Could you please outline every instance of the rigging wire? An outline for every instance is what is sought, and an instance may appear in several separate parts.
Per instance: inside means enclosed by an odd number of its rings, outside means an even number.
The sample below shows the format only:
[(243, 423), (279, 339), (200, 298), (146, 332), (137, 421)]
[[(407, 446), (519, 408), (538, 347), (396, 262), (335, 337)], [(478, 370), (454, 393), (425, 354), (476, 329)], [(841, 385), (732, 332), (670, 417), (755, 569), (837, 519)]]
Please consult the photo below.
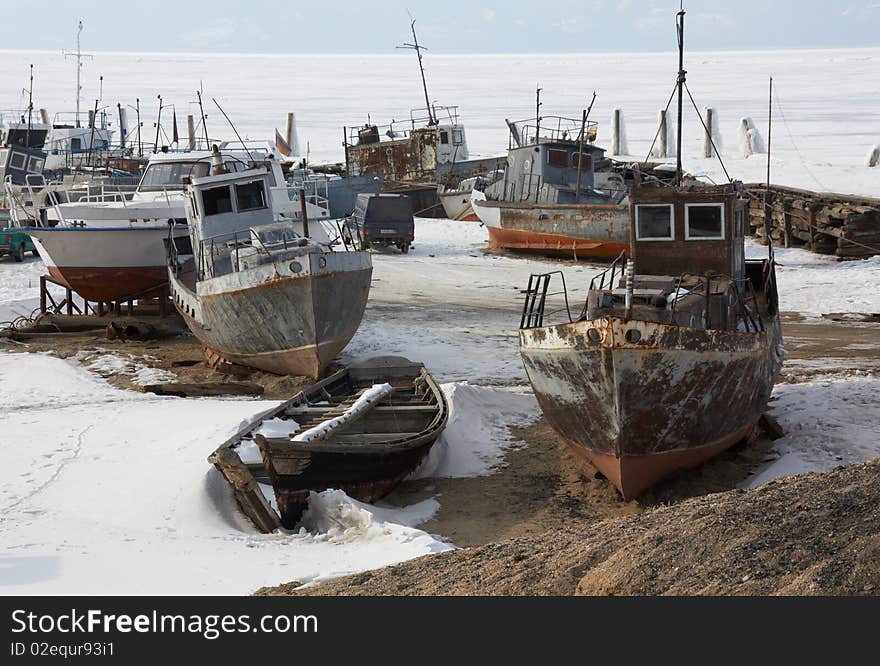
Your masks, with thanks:
[(684, 87), (694, 107), (695, 111), (708, 138), (718, 160), (729, 182), (732, 183), (733, 181), (729, 174), (712, 137), (706, 125), (687, 84), (685, 82)]
[[(642, 166), (647, 166), (648, 160), (650, 157), (660, 133), (662, 127), (658, 122), (658, 128)], [(663, 113), (668, 113), (668, 110), (675, 96), (677, 89), (677, 82), (676, 82)], [(667, 135), (668, 133), (668, 116), (667, 118)]]

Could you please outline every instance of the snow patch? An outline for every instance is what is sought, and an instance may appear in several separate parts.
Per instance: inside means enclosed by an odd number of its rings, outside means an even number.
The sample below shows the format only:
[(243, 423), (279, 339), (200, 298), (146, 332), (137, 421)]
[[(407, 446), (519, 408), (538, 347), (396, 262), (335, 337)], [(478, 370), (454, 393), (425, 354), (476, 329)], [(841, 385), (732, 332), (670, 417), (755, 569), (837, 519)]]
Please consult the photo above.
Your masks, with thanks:
[[(167, 370), (151, 367), (142, 362), (139, 357), (129, 354), (123, 354), (100, 349), (91, 351), (82, 351), (74, 356), (74, 360), (87, 363), (86, 368), (106, 378), (116, 375), (123, 375), (132, 377), (133, 383), (140, 386), (172, 382), (176, 381), (177, 375)], [(142, 360), (155, 362), (160, 359), (146, 355)]]
[(880, 455), (880, 402), (877, 398), (880, 393), (880, 378), (850, 378), (836, 380), (777, 385), (773, 393), (772, 412), (784, 430), (785, 436), (774, 443), (772, 451), (778, 458), (760, 469), (744, 486), (753, 487), (781, 476), (811, 472), (821, 472), (841, 465), (865, 462)]
[(450, 411), (447, 427), (422, 464), (413, 474), (411, 478), (453, 478), (482, 476), (491, 474), (502, 464), (505, 451), (516, 444), (510, 432), (511, 427), (522, 426), (532, 422), (540, 416), (540, 409), (533, 395), (471, 385), (466, 382), (441, 385), (448, 400)]

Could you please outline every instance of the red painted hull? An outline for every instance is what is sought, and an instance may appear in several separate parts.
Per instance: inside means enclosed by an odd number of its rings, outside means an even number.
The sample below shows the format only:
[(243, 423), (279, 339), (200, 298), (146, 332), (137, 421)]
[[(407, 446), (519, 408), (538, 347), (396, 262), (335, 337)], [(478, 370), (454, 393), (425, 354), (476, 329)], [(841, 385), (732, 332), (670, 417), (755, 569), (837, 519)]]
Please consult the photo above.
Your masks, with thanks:
[(668, 478), (679, 472), (698, 467), (738, 443), (750, 437), (758, 425), (754, 424), (730, 436), (702, 446), (686, 449), (643, 455), (627, 455), (620, 457), (588, 450), (577, 444), (563, 439), (574, 451), (584, 458), (597, 469), (616, 486), (625, 500), (634, 499), (661, 480)]
[(516, 229), (506, 229), (489, 226), (489, 247), (495, 249), (503, 249), (576, 259), (614, 259), (629, 248), (627, 243), (603, 241), (552, 234), (547, 234)]
[(65, 285), (84, 298), (93, 302), (106, 302), (123, 300), (140, 295), (149, 290), (160, 287), (167, 283), (167, 271), (166, 267), (144, 267), (126, 268), (122, 267), (106, 268), (60, 268), (49, 265), (48, 270), (51, 277)]

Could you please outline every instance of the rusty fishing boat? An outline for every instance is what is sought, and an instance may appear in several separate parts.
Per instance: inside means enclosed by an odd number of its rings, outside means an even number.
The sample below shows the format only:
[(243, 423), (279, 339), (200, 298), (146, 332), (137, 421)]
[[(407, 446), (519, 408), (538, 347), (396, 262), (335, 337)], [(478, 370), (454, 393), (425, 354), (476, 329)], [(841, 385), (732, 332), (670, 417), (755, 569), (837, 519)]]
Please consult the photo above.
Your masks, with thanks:
[[(385, 496), (418, 467), (446, 426), (448, 415), (448, 406), (443, 392), (423, 365), (401, 357), (388, 356), (373, 358), (348, 366), (245, 424), (236, 435), (219, 447), (209, 458), (230, 484), (241, 508), (260, 530), (268, 533), (280, 525), (294, 529), (307, 505), (309, 493), (336, 487), (359, 501), (373, 502)], [(273, 487), (269, 500), (259, 484)]]
[(193, 179), (185, 192), (189, 237), (183, 247), (173, 235), (168, 241), (168, 277), (172, 301), (214, 365), (229, 363), (253, 367), (270, 373), (308, 376), (317, 379), (321, 371), (348, 343), (359, 327), (369, 294), (372, 266), (369, 254), (334, 243), (326, 227), (316, 220), (310, 224), (304, 206), (300, 218), (277, 221), (271, 206), (269, 173), (262, 168), (226, 173), (219, 167), (213, 176)]
[(628, 208), (626, 198), (627, 189), (623, 176), (609, 168), (596, 169), (604, 160), (604, 149), (593, 144), (597, 131), (597, 123), (588, 120), (586, 110), (581, 119), (547, 116), (508, 123), (510, 142), (504, 176), (482, 190), (474, 188), (471, 197), (473, 211), (488, 229), (490, 248), (569, 258), (613, 258), (626, 248), (628, 241)]
[[(694, 467), (756, 433), (784, 358), (772, 245), (766, 259), (746, 260), (743, 253), (748, 211), (741, 182), (711, 187), (681, 179), (680, 150), (675, 186), (641, 185), (630, 190), (630, 255), (622, 254), (606, 270), (591, 281), (582, 310), (572, 315), (563, 277), (561, 323), (544, 324), (547, 299), (554, 300), (548, 284), (561, 272), (531, 276), (520, 329), (520, 349), (525, 368), (545, 417), (559, 435), (612, 482), (626, 499), (635, 497), (661, 479), (683, 469)], [(679, 15), (683, 35), (683, 11)]]

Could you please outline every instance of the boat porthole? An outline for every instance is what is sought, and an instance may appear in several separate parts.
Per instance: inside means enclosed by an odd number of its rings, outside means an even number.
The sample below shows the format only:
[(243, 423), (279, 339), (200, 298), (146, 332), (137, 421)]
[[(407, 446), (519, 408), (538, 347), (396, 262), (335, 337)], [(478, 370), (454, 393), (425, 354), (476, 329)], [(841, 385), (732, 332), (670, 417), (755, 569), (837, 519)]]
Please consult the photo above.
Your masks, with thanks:
[(640, 341), (642, 336), (640, 331), (636, 329), (629, 329), (626, 333), (625, 337), (627, 341), (632, 344), (636, 344)]
[(320, 257), (319, 262), (319, 267), (321, 268), (325, 268), (327, 264), (327, 261), (325, 257)]
[(590, 328), (587, 333), (589, 340), (595, 343), (601, 342), (601, 334), (598, 329)]
[(301, 272), (303, 267), (302, 266), (299, 262), (295, 261), (294, 261), (289, 264), (289, 268), (292, 273), (299, 273)]

